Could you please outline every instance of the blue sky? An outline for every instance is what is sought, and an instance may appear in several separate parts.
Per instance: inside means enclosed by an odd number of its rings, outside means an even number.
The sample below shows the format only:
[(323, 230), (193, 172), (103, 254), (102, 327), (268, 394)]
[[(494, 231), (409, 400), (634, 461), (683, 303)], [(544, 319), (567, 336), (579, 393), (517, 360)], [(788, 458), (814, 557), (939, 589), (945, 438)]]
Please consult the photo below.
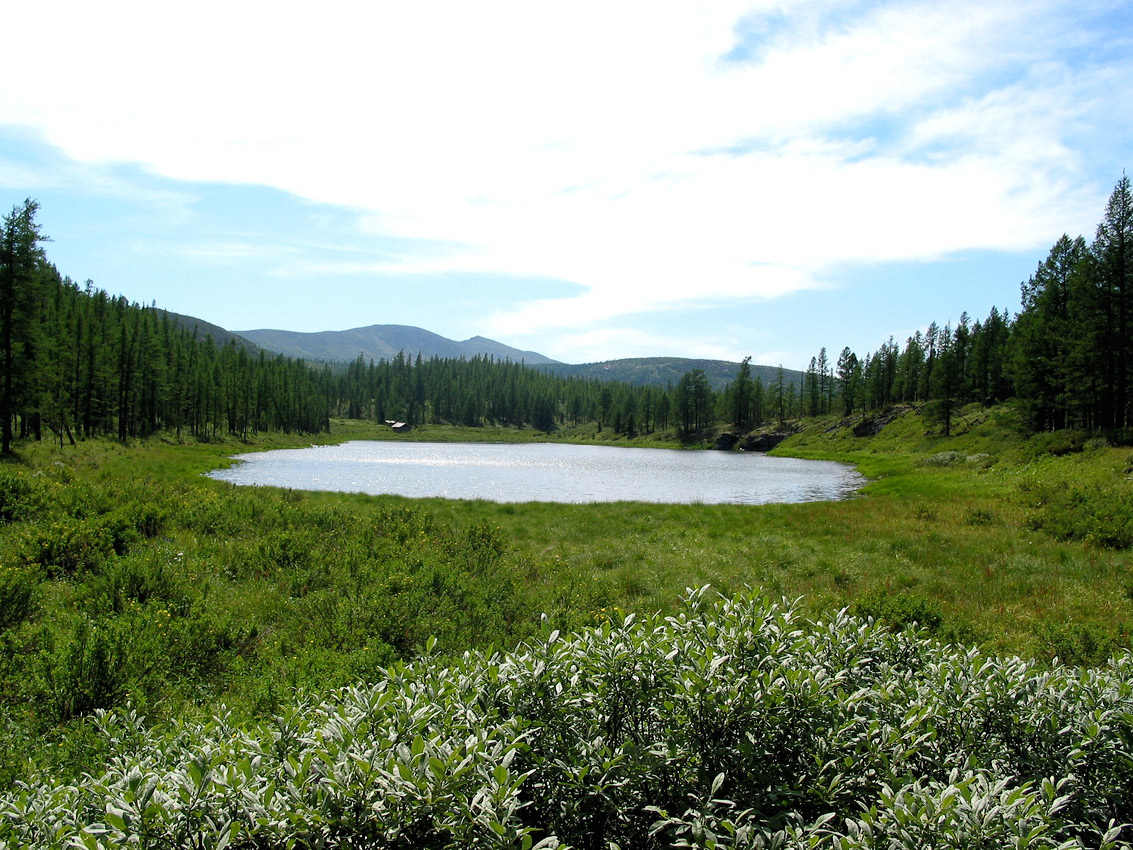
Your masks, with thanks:
[(865, 353), (927, 325), (1017, 307), (1019, 288), (1063, 231), (1091, 238), (1113, 186), (1133, 160), (1133, 3), (1104, 0), (680, 2), (445, 2), (213, 3), (58, 3), (45, 0), (5, 12), (6, 67), (24, 70), (0, 77), (0, 205), (37, 198), (49, 256), (71, 278), (233, 329), (336, 330), (381, 323), (416, 325), (458, 340), (478, 334), (569, 362), (656, 355), (721, 358), (803, 369), (820, 347)]

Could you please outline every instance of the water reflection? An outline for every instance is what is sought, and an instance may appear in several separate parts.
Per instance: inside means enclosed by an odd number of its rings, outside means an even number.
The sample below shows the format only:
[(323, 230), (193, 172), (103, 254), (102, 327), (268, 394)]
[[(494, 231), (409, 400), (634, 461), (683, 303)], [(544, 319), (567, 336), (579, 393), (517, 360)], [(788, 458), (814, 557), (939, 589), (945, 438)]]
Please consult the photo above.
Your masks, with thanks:
[(664, 503), (759, 504), (846, 499), (865, 482), (851, 466), (830, 462), (771, 457), (762, 454), (546, 444), (427, 443), (354, 441), (339, 445), (261, 452), (236, 456), (242, 463), (209, 474), (214, 478), (238, 484), (273, 486), (297, 489), (512, 502), (536, 501), (566, 503), (633, 501)]

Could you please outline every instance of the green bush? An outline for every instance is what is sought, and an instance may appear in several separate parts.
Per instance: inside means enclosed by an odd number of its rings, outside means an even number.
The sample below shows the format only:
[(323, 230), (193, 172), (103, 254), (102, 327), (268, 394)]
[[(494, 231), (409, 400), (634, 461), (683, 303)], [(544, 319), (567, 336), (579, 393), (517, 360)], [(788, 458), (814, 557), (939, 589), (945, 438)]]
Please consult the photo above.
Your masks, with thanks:
[(1073, 430), (1061, 430), (1036, 434), (1027, 439), (1024, 448), (1023, 455), (1025, 459), (1033, 460), (1048, 456), (1059, 456), (1081, 452), (1092, 437), (1088, 432)]
[(90, 620), (84, 617), (78, 620), (73, 634), (64, 649), (49, 660), (46, 678), (50, 691), (48, 695), (53, 716), (61, 721), (93, 713), (96, 709), (105, 709), (113, 707), (123, 700), (130, 687), (129, 667), (130, 663), (127, 633), (115, 624)]
[(1133, 547), (1133, 490), (1126, 482), (1111, 486), (1046, 488), (1038, 505), (1027, 520), (1030, 527), (1043, 531), (1060, 540), (1082, 540), (1106, 548), (1122, 550)]
[(1119, 647), (1119, 642), (1114, 634), (1095, 625), (1083, 623), (1067, 623), (1059, 625), (1044, 624), (1037, 628), (1037, 635), (1043, 647), (1045, 657), (1056, 658), (1067, 664), (1093, 665), (1102, 663), (1112, 655)]
[(99, 574), (89, 578), (78, 591), (78, 598), (85, 603), (92, 617), (108, 613), (121, 614), (128, 610), (131, 603), (144, 605), (152, 601), (163, 602), (183, 613), (188, 605), (185, 592), (166, 563), (162, 552), (133, 557), (116, 559)]
[(1128, 846), (1133, 804), (1133, 655), (1120, 655), (1105, 669), (1042, 668), (1017, 659), (997, 659), (842, 615), (809, 623), (790, 608), (753, 595), (714, 602), (697, 590), (677, 616), (633, 618), (563, 637), (546, 622), (540, 635), (514, 651), (394, 664), (372, 685), (341, 688), (324, 699), (300, 695), (263, 726), (237, 729), (226, 716), (150, 728), (132, 711), (96, 715), (108, 754), (105, 771), (60, 784), (41, 774), (0, 795), (0, 846), (395, 847), (463, 848), (676, 847), (816, 848), (1021, 847), (1073, 850)]
[(62, 518), (30, 528), (24, 540), (24, 556), (27, 563), (43, 567), (51, 577), (69, 576), (99, 568), (107, 558), (114, 554), (116, 541), (113, 530), (97, 520), (79, 520)]
[(35, 611), (35, 596), (38, 584), (36, 577), (29, 570), (8, 566), (0, 566), (0, 633), (19, 625)]
[(27, 518), (33, 511), (32, 497), (33, 489), (26, 477), (21, 472), (4, 469), (0, 471), (0, 523), (10, 523)]
[(143, 494), (142, 498), (130, 502), (120, 511), (125, 523), (143, 538), (150, 539), (157, 537), (165, 528), (169, 518), (169, 511), (161, 504)]
[(933, 634), (938, 633), (945, 621), (939, 606), (935, 601), (914, 594), (891, 594), (881, 589), (864, 594), (852, 607), (855, 616), (877, 620), (898, 631), (911, 627), (918, 626)]
[(988, 508), (970, 507), (965, 511), (965, 523), (970, 526), (977, 527), (983, 527), (991, 525), (996, 521), (996, 513)]

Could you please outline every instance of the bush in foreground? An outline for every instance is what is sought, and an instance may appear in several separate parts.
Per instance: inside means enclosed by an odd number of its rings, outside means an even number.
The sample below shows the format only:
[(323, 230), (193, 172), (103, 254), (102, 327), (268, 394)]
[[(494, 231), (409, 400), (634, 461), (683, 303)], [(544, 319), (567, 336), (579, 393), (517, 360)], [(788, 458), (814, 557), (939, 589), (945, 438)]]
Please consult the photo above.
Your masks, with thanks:
[(1129, 838), (1133, 812), (1133, 657), (1124, 654), (1104, 669), (1043, 668), (1021, 660), (992, 658), (841, 614), (828, 621), (805, 622), (788, 606), (754, 595), (712, 602), (704, 590), (689, 593), (683, 613), (610, 623), (566, 638), (549, 629), (511, 653), (469, 653), (455, 663), (428, 658), (390, 668), (379, 682), (339, 690), (326, 699), (302, 698), (269, 725), (241, 730), (223, 719), (150, 729), (133, 713), (102, 714), (98, 722), (112, 754), (107, 772), (63, 787), (41, 778), (0, 796), (0, 846), (418, 847), (762, 847), (805, 848), (1115, 847)]

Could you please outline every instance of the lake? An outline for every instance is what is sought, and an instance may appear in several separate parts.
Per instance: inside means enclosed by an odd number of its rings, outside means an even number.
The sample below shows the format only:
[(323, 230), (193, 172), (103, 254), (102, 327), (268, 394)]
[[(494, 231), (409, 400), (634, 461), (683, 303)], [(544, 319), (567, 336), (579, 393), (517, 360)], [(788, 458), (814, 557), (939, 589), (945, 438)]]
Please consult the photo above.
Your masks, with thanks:
[(843, 499), (852, 495), (866, 480), (851, 466), (832, 462), (773, 457), (758, 453), (633, 448), (542, 443), (514, 444), (353, 441), (338, 445), (252, 453), (235, 456), (241, 463), (209, 474), (212, 478), (237, 484), (340, 492), (516, 502), (586, 503), (620, 501), (668, 503), (743, 504), (787, 503)]

